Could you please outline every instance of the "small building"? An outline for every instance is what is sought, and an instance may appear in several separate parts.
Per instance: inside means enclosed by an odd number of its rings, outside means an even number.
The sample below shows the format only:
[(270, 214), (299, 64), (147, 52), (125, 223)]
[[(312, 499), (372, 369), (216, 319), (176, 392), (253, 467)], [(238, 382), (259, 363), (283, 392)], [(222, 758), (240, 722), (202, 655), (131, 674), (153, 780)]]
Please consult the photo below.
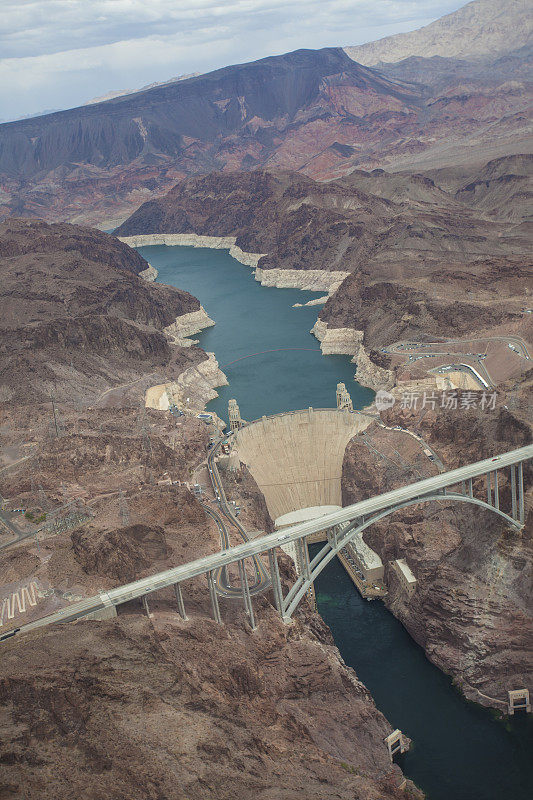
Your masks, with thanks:
[(396, 729), (384, 739), (386, 745), (388, 750), (391, 762), (393, 761), (394, 755), (403, 753), (410, 749), (410, 739), (403, 734), (401, 730)]
[(530, 694), (528, 689), (519, 689), (517, 690), (509, 690), (508, 693), (509, 700), (508, 705), (508, 714), (513, 715), (516, 710), (523, 710), (527, 713), (531, 713), (532, 708), (530, 701)]
[(407, 563), (405, 559), (398, 559), (392, 562), (392, 567), (402, 587), (409, 597), (413, 595), (416, 589), (417, 584), (417, 580)]
[(382, 581), (384, 574), (383, 562), (378, 554), (368, 546), (360, 534), (346, 544), (346, 549), (354, 558), (364, 576), (365, 580), (371, 583)]

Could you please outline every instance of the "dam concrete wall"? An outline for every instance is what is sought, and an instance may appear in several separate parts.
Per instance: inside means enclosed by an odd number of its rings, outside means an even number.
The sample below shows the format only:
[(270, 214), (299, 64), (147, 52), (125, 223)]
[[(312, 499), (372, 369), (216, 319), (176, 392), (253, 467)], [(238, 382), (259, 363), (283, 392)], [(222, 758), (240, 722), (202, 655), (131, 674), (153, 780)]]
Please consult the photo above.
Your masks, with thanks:
[(234, 437), (234, 446), (241, 461), (245, 463), (264, 495), (270, 515), (274, 519), (295, 510), (317, 506), (341, 506), (341, 481), (343, 457), (348, 441), (357, 433), (365, 429), (372, 421), (372, 417), (339, 409), (310, 409), (269, 417), (265, 417), (238, 430)]

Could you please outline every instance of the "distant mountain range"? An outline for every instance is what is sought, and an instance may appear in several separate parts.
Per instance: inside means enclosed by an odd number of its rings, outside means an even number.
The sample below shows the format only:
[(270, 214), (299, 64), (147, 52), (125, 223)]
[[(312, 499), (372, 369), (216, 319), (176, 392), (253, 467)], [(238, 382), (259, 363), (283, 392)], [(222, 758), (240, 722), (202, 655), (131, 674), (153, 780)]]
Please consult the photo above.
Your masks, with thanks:
[(173, 77), (164, 81), (160, 81), (147, 84), (138, 89), (112, 90), (102, 96), (96, 97), (83, 104), (86, 105), (91, 105), (119, 97), (144, 91), (153, 88), (188, 79), (199, 75), (199, 72), (195, 72)]
[[(150, 197), (159, 196), (183, 176), (221, 171), (283, 168), (298, 171), (320, 180), (334, 179), (357, 168), (432, 169), (461, 161), (481, 164), (503, 155), (529, 152), (531, 144), (527, 113), (530, 106), (531, 73), (528, 59), (526, 14), (522, 27), (518, 23), (519, 0), (507, 0), (498, 6), (513, 13), (513, 33), (499, 38), (494, 34), (496, 11), (487, 22), (484, 13), (496, 5), (490, 0), (480, 0), (434, 24), (443, 26), (459, 41), (462, 20), (468, 9), (469, 28), (456, 51), (462, 59), (417, 55), (431, 50), (415, 41), (426, 42), (429, 27), (411, 35), (411, 58), (376, 69), (356, 63), (342, 48), (298, 51), (167, 83), (67, 111), (0, 125), (0, 216), (25, 215), (112, 226)], [(465, 58), (468, 36), (475, 58)], [(479, 60), (483, 40), (490, 56)]]
[(366, 44), (344, 48), (356, 62), (370, 66), (398, 61), (414, 56), (426, 58), (435, 57), (467, 59), (498, 57), (505, 53), (511, 52), (531, 43), (533, 27), (533, 14), (530, 0), (474, 0), (458, 10), (416, 31), (394, 35)]

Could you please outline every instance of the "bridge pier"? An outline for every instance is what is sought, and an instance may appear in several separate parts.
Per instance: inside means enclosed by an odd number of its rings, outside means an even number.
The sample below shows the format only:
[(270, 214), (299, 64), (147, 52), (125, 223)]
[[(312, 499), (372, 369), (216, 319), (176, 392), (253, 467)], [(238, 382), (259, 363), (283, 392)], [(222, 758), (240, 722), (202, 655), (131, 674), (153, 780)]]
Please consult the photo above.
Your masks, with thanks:
[(311, 576), (310, 567), (309, 557), (307, 545), (305, 536), (296, 541), (296, 545), (300, 563), (301, 571), (303, 575), (305, 580), (309, 580)]
[(494, 475), (494, 505), (497, 510), (499, 510), (499, 491), (498, 476), (498, 472), (499, 471), (495, 470)]
[(207, 579), (209, 590), (212, 609), (213, 617), (217, 624), (222, 624), (217, 594), (216, 591), (213, 574), (213, 570), (209, 570), (206, 574), (207, 574)]
[(472, 478), (469, 478), (468, 481), (468, 494), (470, 498), (473, 498), (473, 483)]
[(337, 526), (333, 526), (333, 527), (327, 530), (326, 535), (327, 539), (331, 544), (332, 542), (334, 547), (338, 546), (337, 545)]
[(256, 629), (253, 607), (245, 567), (244, 560), (239, 560), (238, 565), (244, 604), (245, 609), (249, 619), (252, 630)]
[(487, 503), (492, 506), (492, 491), (491, 474), (489, 471), (486, 476), (487, 496)]
[(516, 490), (516, 470), (514, 465), (510, 466), (511, 490), (511, 500), (512, 506), (511, 515), (515, 520), (517, 517), (517, 513)]
[(174, 590), (177, 603), (178, 611), (180, 617), (184, 620), (188, 620), (185, 610), (182, 592), (181, 587), (179, 583), (174, 583)]
[(523, 526), (525, 519), (524, 495), (523, 482), (523, 463), (519, 461), (518, 468), (518, 499), (519, 521)]
[(149, 609), (148, 601), (147, 599), (147, 595), (143, 595), (142, 598), (142, 605), (147, 617), (151, 616)]
[(274, 549), (269, 549), (268, 554), (270, 571), (274, 596), (274, 602), (279, 614), (283, 617), (283, 595), (276, 553)]

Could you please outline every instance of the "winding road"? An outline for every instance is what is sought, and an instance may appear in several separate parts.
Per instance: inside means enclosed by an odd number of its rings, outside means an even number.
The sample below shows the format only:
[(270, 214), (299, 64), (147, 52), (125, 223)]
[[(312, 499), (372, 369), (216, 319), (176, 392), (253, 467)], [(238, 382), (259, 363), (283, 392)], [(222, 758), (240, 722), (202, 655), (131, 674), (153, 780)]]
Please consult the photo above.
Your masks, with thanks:
[[(478, 342), (487, 343), (493, 341), (501, 342), (508, 345), (517, 356), (530, 361), (530, 355), (526, 344), (520, 336), (489, 336), (460, 339), (450, 339), (443, 342), (436, 342), (400, 341), (386, 347), (381, 348), (381, 351), (390, 355), (402, 355), (407, 357), (407, 361), (438, 357), (454, 357), (454, 363), (434, 368), (431, 372), (443, 371), (443, 366), (453, 370), (467, 372), (485, 389), (495, 387), (484, 361), (484, 354), (468, 352), (456, 352), (447, 350), (446, 346)], [(479, 374), (471, 365), (463, 363), (455, 363), (457, 357), (471, 358), (477, 361)], [(484, 373), (484, 377), (480, 373)]]
[[(220, 569), (248, 558), (254, 559), (257, 569), (266, 576), (263, 585), (265, 589), (269, 579), (259, 560), (260, 555), (319, 531), (364, 518), (368, 520), (366, 524), (372, 524), (374, 515), (381, 512), (385, 515), (404, 505), (417, 503), (429, 499), (448, 499), (443, 490), (511, 466), (515, 466), (533, 458), (533, 444), (443, 473), (363, 500), (316, 519), (296, 524), (287, 528), (246, 541), (225, 551), (214, 553), (95, 595), (32, 622), (24, 624), (0, 636), (0, 642), (18, 634), (57, 622), (66, 622), (102, 612), (122, 604), (200, 575), (221, 574)], [(519, 530), (524, 522), (513, 518), (492, 506), (492, 510)], [(454, 493), (448, 495), (449, 499), (467, 501), (468, 495)], [(523, 503), (523, 493), (520, 487), (518, 504)], [(473, 500), (479, 505), (484, 505), (481, 500)], [(254, 593), (259, 592), (257, 581)], [(241, 598), (243, 590), (238, 590)]]
[[(212, 508), (205, 502), (201, 501), (205, 512), (214, 519), (219, 529), (222, 545), (222, 551), (227, 550), (231, 547), (227, 522), (236, 529), (243, 542), (248, 542), (249, 538), (244, 527), (233, 513), (226, 497), (216, 462), (216, 457), (222, 445), (228, 441), (227, 436), (215, 443), (209, 452), (207, 460), (208, 471), (214, 494), (217, 500), (220, 511)], [(226, 567), (221, 567), (215, 573), (215, 585), (218, 595), (238, 599), (242, 599), (242, 586), (231, 586)], [(254, 581), (250, 583), (249, 588), (250, 594), (259, 594), (272, 586), (269, 574), (258, 556), (253, 556), (254, 570)]]

